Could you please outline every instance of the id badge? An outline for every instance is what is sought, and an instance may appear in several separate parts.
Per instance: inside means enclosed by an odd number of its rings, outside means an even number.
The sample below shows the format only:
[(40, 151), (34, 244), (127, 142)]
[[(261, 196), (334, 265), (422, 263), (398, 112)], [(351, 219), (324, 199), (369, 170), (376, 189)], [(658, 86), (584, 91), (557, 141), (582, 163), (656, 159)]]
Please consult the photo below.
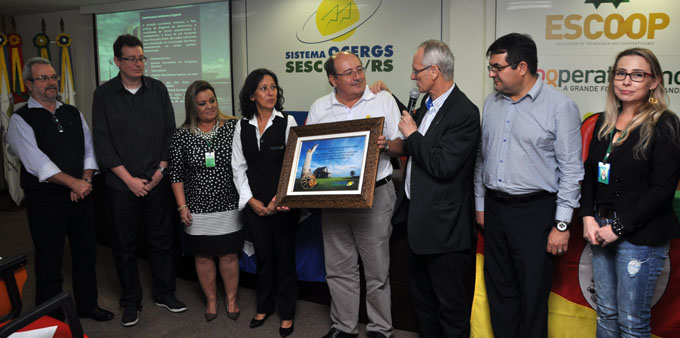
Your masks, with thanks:
[(599, 183), (608, 184), (609, 182), (610, 167), (610, 163), (608, 163), (598, 162), (598, 181)]
[(215, 167), (216, 163), (215, 157), (215, 153), (214, 151), (212, 152), (206, 152), (205, 155), (205, 165), (208, 169), (209, 168)]

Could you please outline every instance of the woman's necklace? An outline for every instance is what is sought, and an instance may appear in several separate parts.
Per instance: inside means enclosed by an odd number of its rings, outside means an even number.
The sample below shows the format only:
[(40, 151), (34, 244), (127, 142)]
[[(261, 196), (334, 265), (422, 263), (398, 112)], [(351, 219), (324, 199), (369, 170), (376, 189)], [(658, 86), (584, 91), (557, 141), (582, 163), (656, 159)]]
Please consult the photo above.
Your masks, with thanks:
[(210, 146), (215, 135), (218, 127), (219, 121), (216, 121), (215, 125), (209, 131), (205, 132), (203, 131), (199, 128), (197, 128), (197, 135), (205, 141)]
[(218, 124), (218, 122), (215, 123), (215, 124), (209, 131), (205, 132), (203, 131), (199, 128), (197, 128), (198, 133), (196, 134), (200, 137), (206, 140), (209, 140), (213, 138), (217, 130)]

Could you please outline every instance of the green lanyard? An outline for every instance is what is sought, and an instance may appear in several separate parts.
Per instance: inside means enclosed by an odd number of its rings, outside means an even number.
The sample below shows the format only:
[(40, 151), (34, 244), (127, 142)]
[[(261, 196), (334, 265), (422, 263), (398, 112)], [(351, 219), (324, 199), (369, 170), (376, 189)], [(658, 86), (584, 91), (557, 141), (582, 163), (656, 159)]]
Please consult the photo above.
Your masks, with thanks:
[[(610, 139), (607, 151), (604, 157), (602, 162), (605, 163), (607, 163), (608, 158), (610, 155), (612, 147), (613, 139), (614, 135), (616, 131), (616, 128), (615, 128), (611, 131), (610, 135)], [(626, 136), (627, 131), (625, 131), (617, 138), (616, 142), (620, 142), (619, 141)]]

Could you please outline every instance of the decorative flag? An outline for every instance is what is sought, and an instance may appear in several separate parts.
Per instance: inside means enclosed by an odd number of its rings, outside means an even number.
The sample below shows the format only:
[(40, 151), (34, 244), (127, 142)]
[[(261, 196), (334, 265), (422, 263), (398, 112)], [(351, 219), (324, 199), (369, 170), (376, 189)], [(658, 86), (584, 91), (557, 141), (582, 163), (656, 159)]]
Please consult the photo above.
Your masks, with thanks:
[(10, 82), (9, 75), (7, 69), (7, 64), (6, 51), (5, 47), (8, 43), (8, 39), (6, 35), (0, 32), (0, 112), (4, 114), (7, 113), (7, 116), (11, 115), (12, 111), (9, 107), (11, 103), (11, 97)]
[[(595, 297), (592, 278), (591, 252), (588, 243), (582, 238), (582, 223), (579, 217), (575, 217), (570, 228), (571, 235), (567, 254), (555, 258), (552, 288), (548, 304), (548, 337), (553, 338), (586, 337), (595, 337), (597, 321)], [(674, 287), (680, 284), (680, 239), (671, 240), (668, 260), (656, 284), (651, 311), (651, 329), (653, 338), (680, 337), (680, 315), (677, 310), (680, 306), (680, 288)], [(489, 310), (484, 281), (484, 245), (483, 234), (480, 233), (478, 243), (476, 281), (471, 320), (471, 338), (494, 338), (493, 331), (491, 327)], [(680, 191), (676, 195), (675, 203), (680, 209)]]
[(16, 103), (25, 101), (27, 98), (26, 91), (22, 77), (23, 65), (23, 59), (22, 48), (23, 42), (21, 37), (18, 33), (14, 32), (7, 35), (8, 42), (10, 49), (10, 60), (11, 90), (14, 95), (14, 102)]
[[(64, 33), (62, 29), (62, 33), (57, 36), (56, 41), (57, 45), (61, 48), (60, 59), (60, 72), (61, 76), (60, 89), (60, 95), (64, 103), (68, 104), (75, 105), (75, 91), (73, 77), (73, 72), (70, 52), (71, 38), (68, 34)], [(62, 27), (63, 29), (63, 20), (62, 22)]]
[(43, 58), (50, 60), (51, 59), (49, 49), (48, 47), (50, 42), (49, 37), (44, 33), (37, 33), (33, 39), (33, 44), (37, 47), (38, 51), (38, 55)]
[(9, 123), (10, 116), (13, 112), (13, 105), (9, 74), (7, 68), (6, 46), (9, 40), (5, 34), (0, 33), (0, 125), (3, 137), (0, 141), (2, 145), (4, 174), (7, 187), (11, 197), (18, 206), (24, 198), (24, 193), (20, 186), (19, 176), (21, 165), (20, 160), (14, 155), (9, 152), (9, 148), (4, 139)]
[(49, 50), (49, 45), (50, 41), (49, 37), (45, 34), (46, 30), (46, 24), (44, 18), (41, 21), (42, 33), (38, 33), (33, 39), (33, 44), (37, 47), (38, 51), (38, 56), (51, 61), (51, 58)]

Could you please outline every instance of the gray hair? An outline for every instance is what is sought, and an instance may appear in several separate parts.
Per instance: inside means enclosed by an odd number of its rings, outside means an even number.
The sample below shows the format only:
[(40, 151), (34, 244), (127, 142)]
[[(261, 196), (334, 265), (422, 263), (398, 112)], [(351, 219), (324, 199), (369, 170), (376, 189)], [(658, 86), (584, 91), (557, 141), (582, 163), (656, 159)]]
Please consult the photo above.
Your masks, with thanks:
[(34, 57), (27, 61), (24, 66), (22, 74), (24, 82), (30, 81), (31, 80), (33, 75), (32, 72), (32, 67), (37, 64), (44, 64), (52, 66), (51, 62), (48, 60), (44, 58), (40, 57)]
[(423, 66), (429, 66), (436, 65), (439, 70), (442, 74), (445, 80), (449, 81), (453, 80), (454, 68), (454, 62), (455, 60), (453, 54), (448, 46), (444, 42), (437, 40), (427, 40), (419, 45), (419, 48), (423, 48), (424, 52), (422, 62)]

